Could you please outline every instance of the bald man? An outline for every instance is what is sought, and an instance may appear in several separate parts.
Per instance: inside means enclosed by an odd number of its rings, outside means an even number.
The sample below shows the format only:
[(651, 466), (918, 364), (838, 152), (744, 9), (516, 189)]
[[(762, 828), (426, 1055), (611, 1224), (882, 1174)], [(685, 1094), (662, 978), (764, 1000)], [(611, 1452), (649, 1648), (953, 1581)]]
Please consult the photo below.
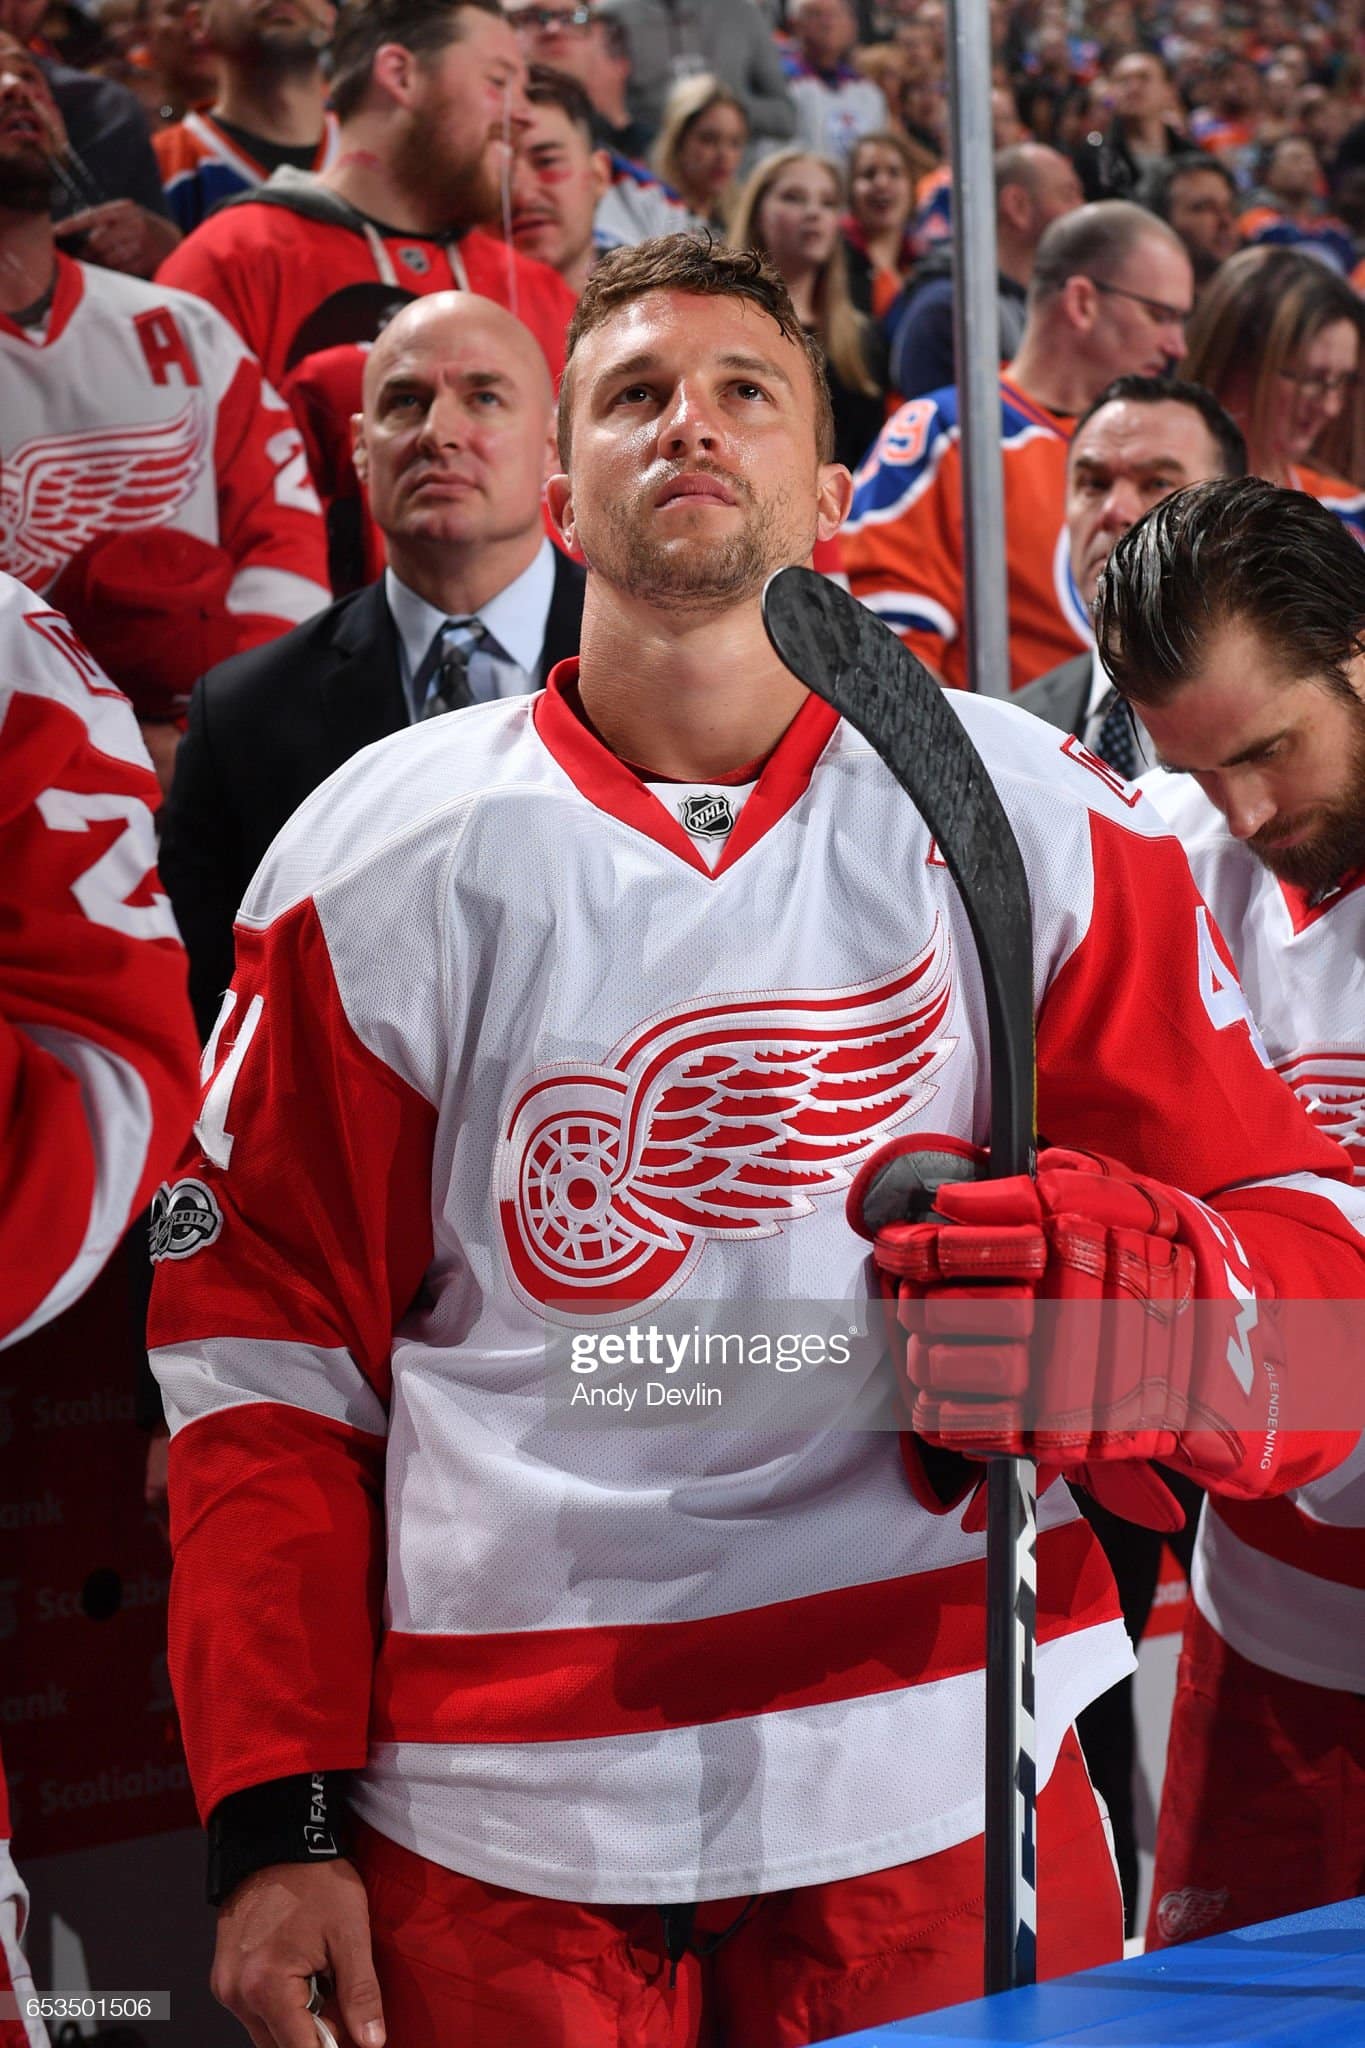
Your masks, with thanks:
[(423, 296), (398, 312), (368, 353), (361, 411), (353, 421), (354, 455), (389, 555), (385, 575), (278, 640), (210, 670), (195, 689), (162, 822), (160, 866), (190, 957), (191, 996), (202, 1035), (207, 1036), (233, 971), (232, 921), (250, 878), (275, 834), (307, 795), (356, 751), (404, 726), (476, 703), (539, 689), (556, 662), (577, 653), (584, 573), (549, 543), (542, 517), (542, 487), (553, 446), (553, 395), (543, 355), (531, 332), (492, 301), (468, 293)]

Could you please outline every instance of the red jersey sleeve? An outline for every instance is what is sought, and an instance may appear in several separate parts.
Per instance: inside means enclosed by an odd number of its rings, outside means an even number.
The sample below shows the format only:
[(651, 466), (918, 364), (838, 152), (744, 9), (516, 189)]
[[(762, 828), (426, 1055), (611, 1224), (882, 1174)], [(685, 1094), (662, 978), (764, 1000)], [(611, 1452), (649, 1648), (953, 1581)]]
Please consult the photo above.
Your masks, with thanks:
[(218, 351), (223, 360), (223, 383), (217, 401), (215, 458), (221, 543), (236, 565), (226, 604), (239, 626), (238, 650), (277, 637), (330, 604), (325, 524), (298, 425), (288, 407), (263, 378), (258, 363), (219, 326)]
[(383, 1478), (392, 1339), (430, 1260), (433, 1108), (359, 1038), (342, 1005), (318, 906), (307, 897), (262, 926), (238, 924), (236, 977), (204, 1057), (209, 1076), (190, 1152), (154, 1223), (150, 1342), (172, 1429), (169, 1485), (175, 1560), (170, 1609), (170, 1661), (193, 1783), (204, 1816), (228, 1793), (284, 1775), (364, 1764), (384, 1558)]
[(171, 912), (156, 875), (153, 813), (159, 794), (131, 711), (59, 615), (9, 577), (0, 578), (0, 860), (5, 906), (0, 933), (0, 1343), (14, 1343), (72, 1304), (98, 1273), (182, 1145), (193, 1111), (198, 1056), (186, 990), (186, 963)]

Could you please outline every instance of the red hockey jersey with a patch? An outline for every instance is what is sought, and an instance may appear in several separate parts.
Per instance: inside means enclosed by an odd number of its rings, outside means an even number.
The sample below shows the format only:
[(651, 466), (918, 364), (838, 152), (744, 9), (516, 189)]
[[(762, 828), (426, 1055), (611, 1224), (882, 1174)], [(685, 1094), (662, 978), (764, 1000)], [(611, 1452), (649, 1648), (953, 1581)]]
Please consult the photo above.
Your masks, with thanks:
[[(963, 483), (957, 389), (951, 387), (905, 404), (892, 416), (856, 476), (852, 509), (841, 535), (844, 565), (852, 593), (879, 615), (931, 669), (955, 688), (966, 685)], [(1072, 578), (1065, 515), (1066, 453), (1071, 424), (1027, 397), (1007, 375), (1000, 381), (1010, 673), (1010, 689), (1018, 689), (1093, 644), (1088, 615)]]
[[(172, 1666), (196, 1791), (205, 1812), (233, 1790), (308, 1768), (355, 1769), (357, 1811), (377, 1829), (447, 1867), (544, 1896), (623, 1902), (739, 1896), (874, 1870), (968, 1839), (983, 1825), (985, 1541), (911, 1498), (894, 1433), (784, 1425), (784, 1395), (761, 1427), (727, 1426), (724, 1400), (778, 1371), (746, 1345), (698, 1375), (692, 1333), (766, 1332), (774, 1354), (801, 1331), (852, 1332), (867, 1309), (865, 1256), (842, 1199), (860, 1159), (896, 1133), (987, 1140), (991, 1087), (981, 975), (960, 900), (919, 815), (863, 740), (810, 698), (750, 787), (645, 786), (580, 720), (568, 663), (539, 698), (470, 709), (402, 732), (345, 766), (291, 819), (255, 880), (236, 927), (238, 973), (205, 1056), (211, 1079), (167, 1217), (151, 1334), (172, 1427)], [(1243, 1015), (1205, 1004), (1199, 905), (1181, 849), (1148, 806), (1072, 741), (1008, 705), (955, 698), (1013, 817), (1032, 885), (1040, 1124), (1053, 1143), (1090, 1146), (1214, 1201), (1288, 1290), (1354, 1294), (1365, 1278), (1365, 1195), (1255, 1050)], [(1108, 1570), (1062, 1485), (1042, 1502), (1037, 1725), (1043, 1782), (1070, 1721), (1131, 1664)], [(571, 1396), (635, 1347), (635, 1387), (717, 1384), (723, 1405), (669, 1405), (663, 1430)], [(669, 1332), (692, 1363), (677, 1382), (652, 1342)], [(849, 1363), (849, 1390), (886, 1368), (879, 1345)]]
[(44, 330), (24, 330), (0, 315), (0, 504), (0, 567), (36, 589), (47, 589), (67, 562), (98, 535), (156, 526), (175, 527), (225, 550), (237, 566), (225, 607), (240, 626), (239, 648), (260, 644), (312, 616), (329, 602), (323, 519), (293, 416), (225, 320), (197, 298), (58, 255), (55, 296)]

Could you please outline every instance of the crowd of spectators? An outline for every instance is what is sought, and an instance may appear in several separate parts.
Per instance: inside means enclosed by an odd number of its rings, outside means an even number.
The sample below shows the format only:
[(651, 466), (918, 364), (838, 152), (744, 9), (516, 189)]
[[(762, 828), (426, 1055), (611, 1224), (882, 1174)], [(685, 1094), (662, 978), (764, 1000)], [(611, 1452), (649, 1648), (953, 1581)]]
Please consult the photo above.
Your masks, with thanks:
[[(946, 0), (507, 0), (0, 0), (0, 567), (64, 609), (133, 704), (169, 802), (166, 879), (189, 945), (198, 1024), (206, 1035), (231, 965), (230, 913), (273, 826), (355, 746), (458, 703), (535, 688), (577, 633), (578, 574), (543, 532), (537, 492), (551, 458), (550, 402), (575, 304), (601, 251), (679, 230), (765, 251), (827, 359), (837, 450), (857, 484), (846, 534), (820, 554), (950, 684), (967, 682), (953, 314)], [(1091, 688), (1089, 597), (1121, 521), (1093, 555), (1095, 519), (1067, 527), (1073, 430), (1108, 403), (1177, 408), (1195, 450), (1180, 481), (1229, 470), (1195, 385), (1226, 408), (1251, 475), (1313, 495), (1365, 540), (1365, 453), (1359, 379), (1365, 284), (1365, 9), (1315, 0), (990, 0), (1012, 689), (1074, 667), (1075, 725), (1099, 751), (1108, 703)], [(397, 432), (448, 407), (512, 421), (468, 460), (502, 479), (476, 518), (438, 496)], [(381, 663), (384, 696), (349, 724), (335, 680), (360, 658)], [(460, 293), (500, 309), (482, 321), (403, 312), (430, 295)], [(451, 651), (450, 614), (477, 614), (478, 638)], [(1180, 375), (1183, 398), (1141, 382)]]

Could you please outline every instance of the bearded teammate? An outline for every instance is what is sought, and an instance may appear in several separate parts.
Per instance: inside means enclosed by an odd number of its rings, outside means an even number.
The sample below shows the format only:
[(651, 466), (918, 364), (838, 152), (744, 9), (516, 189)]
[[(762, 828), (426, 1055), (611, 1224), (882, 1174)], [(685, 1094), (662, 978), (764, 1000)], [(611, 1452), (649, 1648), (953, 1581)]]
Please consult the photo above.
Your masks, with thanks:
[[(1365, 1173), (1365, 558), (1351, 532), (1313, 498), (1252, 481), (1206, 485), (1172, 498), (1117, 546), (1101, 586), (1097, 612), (1100, 653), (1167, 764), (1191, 772), (1144, 784), (1183, 842), (1198, 884), (1227, 940), (1271, 1060), (1325, 1132), (1347, 1147), (1359, 1183)], [(1200, 1524), (1160, 1821), (1149, 1943), (1156, 1946), (1358, 1895), (1365, 1881), (1365, 1491), (1353, 1462), (1319, 1483), (1268, 1503), (1210, 1499)]]
[[(52, 609), (8, 576), (0, 577), (0, 1028), (0, 1349), (30, 1335), (79, 1298), (112, 1254), (131, 1217), (141, 1211), (184, 1140), (193, 1115), (197, 1054), (185, 983), (185, 962), (167, 900), (156, 885), (153, 811), (159, 796), (130, 708)], [(0, 1773), (0, 2045), (45, 2041), (41, 2026), (8, 2009), (7, 1998), (33, 1992), (18, 1945), (27, 1899), (10, 1858), (4, 1780)]]
[[(980, 1145), (990, 1120), (986, 1032), (971, 934), (922, 822), (872, 751), (775, 661), (760, 624), (762, 581), (834, 531), (848, 500), (816, 353), (763, 259), (675, 237), (607, 255), (588, 284), (572, 332), (552, 516), (590, 563), (581, 666), (563, 664), (541, 698), (454, 713), (371, 748), (311, 797), (275, 843), (245, 900), (183, 1198), (202, 1240), (158, 1269), (151, 1338), (171, 1420), (172, 1666), (221, 1914), (213, 1985), (261, 2048), (312, 2048), (309, 1976), (335, 1978), (325, 2016), (351, 2042), (683, 2047), (701, 2036), (783, 2048), (976, 1994), (981, 1978), (984, 1543), (976, 1515), (952, 1513), (981, 1468), (893, 1434), (565, 1428), (546, 1339), (604, 1344), (721, 1301), (777, 1330), (863, 1293), (862, 1190), (888, 1150)], [(1180, 848), (1136, 795), (1068, 739), (1006, 706), (962, 700), (1033, 874), (1041, 1123), (1055, 1141), (1038, 1179), (946, 1191), (951, 1223), (887, 1225), (873, 1253), (889, 1284), (971, 1333), (977, 1270), (1019, 1271), (1018, 1290), (1119, 1257), (1149, 1347), (1119, 1436), (1052, 1431), (1042, 1448), (1110, 1499), (1151, 1498), (1133, 1458), (1168, 1457), (1235, 1493), (1279, 1488), (1327, 1469), (1354, 1440), (1267, 1432), (1267, 1363), (1254, 1290), (1354, 1295), (1365, 1271), (1345, 1162), (1258, 1058), (1243, 1012), (1206, 1010), (1199, 988), (1199, 907)], [(1112, 1860), (1070, 1722), (1132, 1662), (1106, 1566), (1062, 1485), (1040, 1511), (1041, 1967), (1052, 1973), (1116, 1955), (1122, 1914)], [(914, 1354), (916, 1417), (938, 1437), (1038, 1446), (1001, 1397), (975, 1423), (973, 1399), (1013, 1354), (963, 1344)], [(1094, 1405), (1073, 1354), (1037, 1360), (1039, 1412)], [(1237, 1308), (1236, 1351), (1184, 1343), (1186, 1293)], [(1148, 908), (1138, 931), (1114, 909), (1120, 894)], [(1132, 1361), (1092, 1355), (1097, 1382)]]

